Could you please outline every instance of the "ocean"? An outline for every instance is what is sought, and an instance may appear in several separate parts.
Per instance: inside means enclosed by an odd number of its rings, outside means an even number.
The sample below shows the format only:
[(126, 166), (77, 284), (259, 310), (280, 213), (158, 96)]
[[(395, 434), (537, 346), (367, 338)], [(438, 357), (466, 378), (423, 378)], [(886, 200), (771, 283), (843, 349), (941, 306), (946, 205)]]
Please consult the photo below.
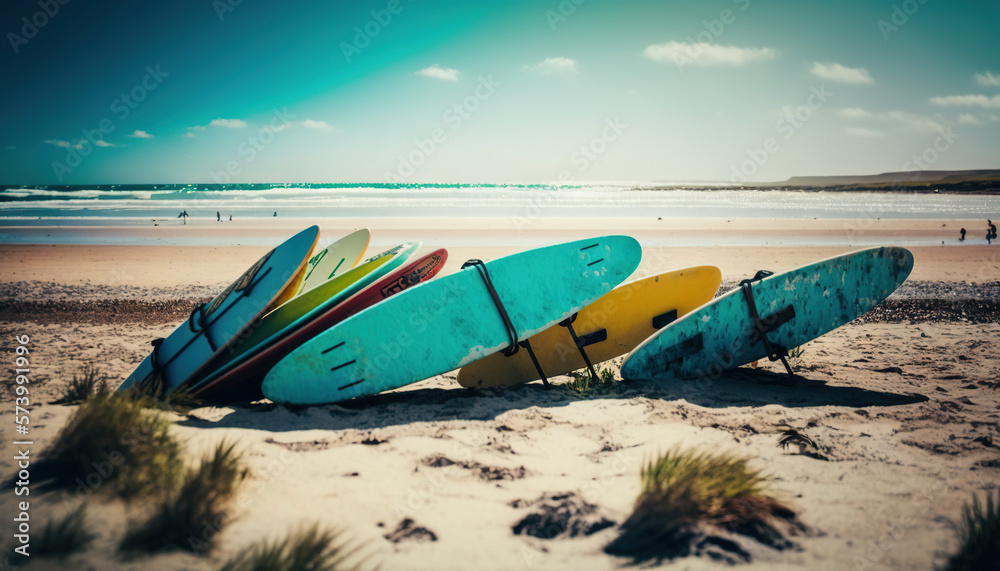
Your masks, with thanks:
[(329, 219), (418, 217), (554, 218), (772, 219), (873, 220), (959, 220), (1000, 218), (1000, 195), (975, 195), (727, 189), (687, 186), (665, 189), (651, 185), (611, 183), (575, 185), (519, 184), (346, 184), (118, 185), (6, 187), (0, 194), (0, 243), (79, 242), (85, 238), (60, 233), (59, 238), (46, 240), (29, 227), (130, 227), (177, 223), (179, 212), (186, 211), (192, 220), (216, 218), (217, 211), (226, 221), (231, 215), (234, 220), (273, 218), (276, 214), (283, 219)]

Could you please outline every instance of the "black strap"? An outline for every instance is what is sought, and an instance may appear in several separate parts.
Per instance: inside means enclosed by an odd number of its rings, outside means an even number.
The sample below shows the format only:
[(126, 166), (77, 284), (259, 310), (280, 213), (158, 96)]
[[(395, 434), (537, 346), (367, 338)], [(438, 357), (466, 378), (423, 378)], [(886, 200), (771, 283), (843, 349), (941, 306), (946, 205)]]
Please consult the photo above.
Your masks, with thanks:
[(790, 377), (794, 375), (791, 368), (786, 359), (788, 353), (786, 348), (780, 345), (771, 344), (766, 335), (768, 329), (761, 320), (757, 310), (752, 290), (752, 283), (773, 275), (773, 272), (762, 270), (757, 272), (753, 278), (742, 280), (739, 284), (743, 292), (756, 332), (763, 343), (769, 360), (773, 362), (780, 359)]
[(481, 260), (476, 259), (472, 259), (465, 262), (460, 269), (475, 267), (483, 280), (502, 319), (507, 330), (510, 344), (503, 352), (504, 355), (509, 357), (517, 353), (520, 346), (518, 339), (518, 334), (516, 329), (513, 325), (493, 285), (485, 265)]
[(560, 326), (566, 327), (569, 332), (589, 371), (592, 378), (596, 381), (598, 377), (590, 360), (584, 348), (585, 343), (581, 338), (577, 336), (572, 324), (577, 318), (577, 313), (574, 313), (572, 316), (559, 323)]
[[(159, 362), (159, 350), (165, 338), (156, 338), (149, 343), (153, 346), (153, 350), (150, 355), (150, 360), (153, 371), (146, 377), (137, 383), (139, 386), (157, 384), (157, 380), (161, 380), (165, 375), (165, 365)], [(166, 382), (159, 384), (166, 387)]]
[[(164, 339), (154, 339), (151, 343), (154, 347), (151, 357), (154, 369), (153, 379), (159, 378), (163, 381), (161, 385), (165, 388), (170, 386), (165, 379), (165, 369), (171, 363), (196, 340), (199, 334), (203, 334), (214, 354), (218, 349), (218, 345), (209, 333), (208, 327), (221, 318), (236, 304), (234, 302), (229, 304), (214, 317), (210, 323), (205, 324), (205, 309), (209, 303), (200, 304), (193, 309), (188, 319), (189, 328), (196, 335), (190, 339), (164, 363), (159, 363), (159, 349)], [(265, 271), (255, 278), (253, 282), (241, 291), (241, 296), (245, 297), (249, 296), (253, 288), (265, 278), (272, 268), (268, 267)], [(195, 314), (199, 315), (196, 320)]]
[(550, 387), (550, 385), (545, 374), (540, 365), (531, 347), (529, 340), (525, 339), (518, 344), (527, 350), (532, 362), (536, 369), (545, 387)]

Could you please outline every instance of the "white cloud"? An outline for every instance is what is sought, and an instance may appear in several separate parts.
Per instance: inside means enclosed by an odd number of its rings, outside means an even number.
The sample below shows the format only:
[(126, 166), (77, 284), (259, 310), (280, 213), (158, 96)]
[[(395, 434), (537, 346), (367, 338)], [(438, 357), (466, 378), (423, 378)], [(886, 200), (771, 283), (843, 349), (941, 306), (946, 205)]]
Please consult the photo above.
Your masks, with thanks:
[(153, 138), (153, 136), (147, 132), (142, 130), (136, 130), (131, 134), (126, 136), (131, 138), (135, 138), (148, 139)]
[(977, 73), (975, 77), (977, 84), (981, 86), (993, 86), (1000, 87), (1000, 76), (995, 75), (992, 73), (987, 71), (982, 74)]
[(846, 108), (841, 111), (841, 114), (845, 117), (851, 119), (855, 119), (872, 118), (873, 114), (866, 110), (859, 108)]
[(183, 136), (187, 138), (193, 138), (195, 137), (194, 132), (190, 131), (187, 131)]
[(702, 65), (737, 65), (773, 59), (777, 52), (770, 48), (743, 48), (700, 42), (691, 44), (684, 42), (671, 41), (666, 43), (649, 45), (642, 54), (649, 59), (656, 62), (673, 62), (679, 65), (693, 64)]
[(902, 111), (891, 111), (885, 114), (885, 118), (896, 122), (907, 129), (914, 130), (922, 130), (933, 131), (945, 128), (941, 123), (930, 118)]
[(846, 132), (852, 135), (863, 137), (878, 137), (883, 136), (883, 133), (879, 131), (861, 127), (851, 127), (846, 129)]
[(875, 83), (867, 70), (862, 68), (850, 68), (837, 63), (825, 64), (815, 62), (810, 72), (814, 75), (823, 79), (840, 82), (861, 84), (864, 83)]
[(449, 68), (443, 68), (436, 64), (432, 65), (416, 72), (416, 74), (438, 79), (449, 81), (457, 81), (459, 73), (458, 69)]
[(961, 106), (972, 107), (995, 108), (1000, 108), (1000, 95), (989, 97), (985, 95), (949, 95), (951, 96), (933, 97), (929, 100), (933, 104), (941, 106)]
[(977, 119), (976, 117), (971, 114), (967, 113), (959, 114), (958, 123), (966, 125), (982, 125), (982, 122)]
[(853, 120), (868, 120), (886, 123), (894, 123), (905, 130), (916, 131), (933, 131), (944, 128), (943, 124), (935, 119), (903, 111), (891, 111), (880, 113), (876, 113), (860, 108), (845, 108), (839, 112), (845, 118)]
[(212, 126), (230, 128), (240, 128), (247, 127), (247, 123), (240, 119), (230, 119), (218, 118), (211, 121), (207, 126)]
[(307, 119), (302, 122), (303, 127), (314, 129), (331, 129), (330, 125), (324, 121), (321, 120), (317, 121), (311, 119)]
[[(84, 148), (84, 144), (86, 141), (82, 139), (74, 142), (59, 139), (61, 140), (45, 140), (44, 143), (61, 148), (69, 149), (70, 148), (79, 150)], [(100, 139), (93, 142), (94, 146), (105, 148), (112, 147), (116, 147), (120, 146)]]
[(525, 65), (522, 69), (538, 72), (547, 75), (558, 73), (578, 73), (576, 60), (563, 57), (550, 57), (534, 65)]

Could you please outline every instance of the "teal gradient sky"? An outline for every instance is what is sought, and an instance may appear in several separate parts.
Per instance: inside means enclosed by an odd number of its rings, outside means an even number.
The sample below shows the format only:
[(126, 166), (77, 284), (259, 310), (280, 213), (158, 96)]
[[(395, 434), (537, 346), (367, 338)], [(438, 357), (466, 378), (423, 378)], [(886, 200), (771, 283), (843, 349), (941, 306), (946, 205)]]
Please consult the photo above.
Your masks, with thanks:
[(456, 1), (290, 2), (281, 7), (257, 0), (145, 2), (5, 1), (0, 26), (6, 36), (0, 55), (5, 85), (0, 94), (0, 183), (67, 184), (190, 182), (410, 182), (771, 181), (795, 175), (865, 174), (897, 170), (999, 168), (1000, 156), (1000, 3), (963, 1), (622, 1), (598, 0), (463, 2)]

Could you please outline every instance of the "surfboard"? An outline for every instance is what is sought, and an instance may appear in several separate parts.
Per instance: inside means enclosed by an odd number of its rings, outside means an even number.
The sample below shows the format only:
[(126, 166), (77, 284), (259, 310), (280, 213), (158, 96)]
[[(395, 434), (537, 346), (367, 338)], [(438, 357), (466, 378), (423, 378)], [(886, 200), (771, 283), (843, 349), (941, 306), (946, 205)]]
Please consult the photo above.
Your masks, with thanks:
[(319, 226), (312, 226), (292, 237), (266, 254), (213, 300), (194, 309), (188, 319), (165, 339), (153, 341), (154, 349), (122, 384), (119, 391), (140, 383), (157, 382), (167, 391), (172, 391), (199, 373), (210, 360), (226, 348), (243, 328), (297, 289), (304, 275), (308, 257), (315, 246), (319, 233)]
[(469, 261), (460, 271), (409, 289), (349, 318), (292, 351), (268, 372), (261, 387), (264, 395), (275, 402), (301, 404), (334, 402), (394, 389), (454, 369), (498, 351), (509, 348), (577, 312), (617, 286), (635, 270), (642, 256), (638, 241), (626, 236), (605, 236), (536, 249), (487, 262)]
[(439, 249), (394, 270), (373, 281), (343, 301), (334, 305), (324, 313), (257, 351), (234, 361), (207, 378), (194, 389), (195, 395), (234, 399), (257, 400), (262, 396), (260, 384), (266, 373), (282, 358), (299, 345), (347, 318), (391, 296), (432, 278), (442, 269), (447, 259), (447, 250)]
[(658, 330), (685, 314), (711, 300), (721, 282), (721, 270), (712, 266), (700, 266), (656, 275), (621, 285), (578, 312), (575, 316), (528, 339), (535, 359), (525, 350), (508, 357), (499, 352), (464, 366), (458, 374), (458, 382), (465, 387), (509, 386), (542, 378), (555, 376), (600, 363), (627, 353)]
[(857, 318), (878, 305), (903, 283), (912, 270), (914, 257), (907, 249), (896, 247), (880, 247), (834, 257), (750, 283), (749, 290), (759, 321), (753, 318), (750, 304), (743, 287), (735, 289), (679, 319), (652, 336), (631, 352), (623, 364), (621, 374), (624, 379), (714, 378), (725, 371), (769, 356), (768, 345), (774, 349), (771, 354), (776, 356), (778, 350), (797, 347)]
[(342, 274), (356, 265), (362, 258), (369, 244), (371, 235), (370, 230), (366, 228), (354, 232), (342, 238), (311, 256), (309, 260), (307, 270), (295, 295), (299, 295), (325, 283), (337, 275)]
[(358, 266), (311, 289), (294, 297), (245, 327), (227, 348), (216, 357), (207, 369), (210, 373), (205, 378), (196, 380), (194, 386), (200, 385), (217, 371), (227, 368), (261, 350), (297, 328), (313, 320), (377, 279), (400, 266), (420, 247), (420, 242), (396, 246), (370, 258)]

